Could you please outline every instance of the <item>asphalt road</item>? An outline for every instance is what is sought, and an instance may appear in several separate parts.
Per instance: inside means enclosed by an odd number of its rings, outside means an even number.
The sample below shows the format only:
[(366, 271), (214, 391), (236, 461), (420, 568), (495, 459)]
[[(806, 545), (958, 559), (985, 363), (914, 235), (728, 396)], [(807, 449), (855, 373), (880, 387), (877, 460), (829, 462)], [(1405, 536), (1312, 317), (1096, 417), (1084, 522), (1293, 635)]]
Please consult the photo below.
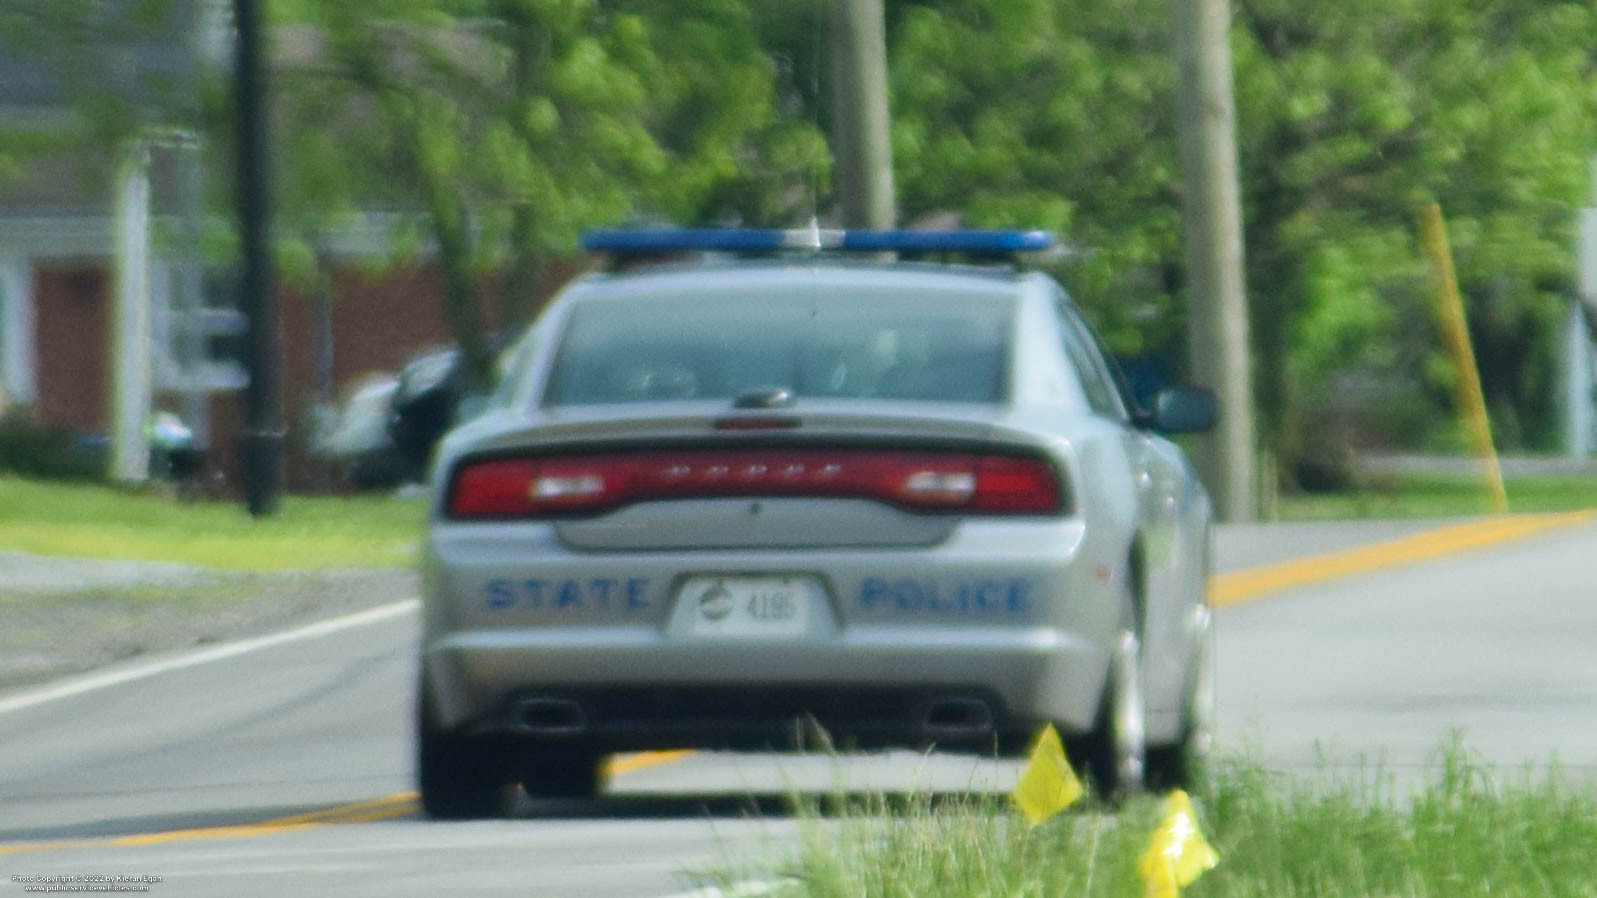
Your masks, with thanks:
[[(44, 700), (39, 693), (0, 695), (0, 895), (24, 893), (23, 876), (156, 876), (151, 895), (408, 895), (665, 896), (694, 890), (697, 872), (791, 851), (799, 826), (784, 814), (781, 796), (788, 788), (1005, 789), (1013, 782), (1016, 766), (905, 754), (846, 760), (705, 754), (624, 758), (608, 797), (593, 803), (524, 808), (516, 820), (439, 825), (416, 818), (411, 797), (409, 723), (416, 624), (414, 613), (399, 613), (332, 632), (235, 651), (222, 647), (205, 661)], [(1216, 543), (1222, 572), (1276, 565), (1284, 584), (1234, 600), (1218, 614), (1223, 748), (1245, 749), (1277, 770), (1304, 772), (1364, 760), (1417, 776), (1453, 727), (1487, 760), (1507, 766), (1559, 757), (1567, 771), (1597, 771), (1597, 652), (1597, 605), (1590, 601), (1588, 561), (1597, 551), (1597, 523), (1566, 523), (1507, 539), (1500, 530), (1462, 532), (1451, 522), (1226, 528)], [(1445, 558), (1423, 560), (1425, 547), (1451, 546)], [(1331, 553), (1334, 564), (1288, 561)], [(1446, 526), (1442, 536), (1412, 534)]]

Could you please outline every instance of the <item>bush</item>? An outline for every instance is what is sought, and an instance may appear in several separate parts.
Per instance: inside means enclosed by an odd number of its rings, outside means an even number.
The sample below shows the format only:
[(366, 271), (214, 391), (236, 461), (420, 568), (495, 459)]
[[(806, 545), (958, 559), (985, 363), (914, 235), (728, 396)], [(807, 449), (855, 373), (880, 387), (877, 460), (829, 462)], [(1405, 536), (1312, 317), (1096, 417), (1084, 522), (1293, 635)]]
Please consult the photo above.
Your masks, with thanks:
[(0, 414), (0, 474), (9, 473), (25, 477), (65, 480), (104, 480), (107, 466), (106, 449), (103, 444), (82, 437), (65, 428), (53, 427), (38, 421), (26, 407), (13, 407)]

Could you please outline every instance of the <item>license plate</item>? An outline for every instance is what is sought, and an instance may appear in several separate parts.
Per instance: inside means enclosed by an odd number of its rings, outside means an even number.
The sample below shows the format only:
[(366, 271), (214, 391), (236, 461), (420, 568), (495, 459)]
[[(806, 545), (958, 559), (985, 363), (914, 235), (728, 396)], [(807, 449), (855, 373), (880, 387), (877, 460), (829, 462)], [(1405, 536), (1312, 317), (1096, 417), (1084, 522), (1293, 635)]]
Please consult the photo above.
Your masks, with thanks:
[(685, 584), (680, 594), (680, 600), (688, 605), (692, 633), (702, 636), (749, 637), (783, 637), (800, 635), (807, 632), (822, 590), (812, 578), (767, 576), (695, 577)]

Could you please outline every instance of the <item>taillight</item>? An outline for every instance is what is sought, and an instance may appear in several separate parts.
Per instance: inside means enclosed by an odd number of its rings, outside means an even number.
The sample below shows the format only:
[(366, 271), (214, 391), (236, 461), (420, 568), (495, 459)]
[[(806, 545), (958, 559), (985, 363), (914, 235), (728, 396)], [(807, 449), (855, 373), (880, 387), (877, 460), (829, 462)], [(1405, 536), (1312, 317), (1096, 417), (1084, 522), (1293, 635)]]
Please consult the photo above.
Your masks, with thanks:
[(1038, 459), (991, 455), (979, 458), (972, 507), (986, 512), (1031, 513), (1057, 512), (1063, 507), (1059, 480), (1052, 466)]
[(613, 502), (620, 494), (619, 472), (607, 465), (573, 460), (508, 459), (476, 462), (459, 469), (449, 493), (448, 515), (455, 518), (500, 518), (531, 517), (587, 510)]
[(589, 514), (637, 501), (730, 496), (800, 496), (869, 498), (914, 510), (993, 514), (1056, 514), (1064, 509), (1064, 492), (1052, 465), (1040, 459), (1004, 455), (951, 452), (902, 452), (883, 450), (751, 449), (621, 453), (473, 461), (456, 470), (446, 507), (451, 518), (521, 518)]
[(533, 510), (529, 489), (536, 476), (537, 462), (528, 460), (496, 460), (473, 463), (458, 471), (451, 487), (448, 508), (450, 517), (508, 517), (524, 515)]

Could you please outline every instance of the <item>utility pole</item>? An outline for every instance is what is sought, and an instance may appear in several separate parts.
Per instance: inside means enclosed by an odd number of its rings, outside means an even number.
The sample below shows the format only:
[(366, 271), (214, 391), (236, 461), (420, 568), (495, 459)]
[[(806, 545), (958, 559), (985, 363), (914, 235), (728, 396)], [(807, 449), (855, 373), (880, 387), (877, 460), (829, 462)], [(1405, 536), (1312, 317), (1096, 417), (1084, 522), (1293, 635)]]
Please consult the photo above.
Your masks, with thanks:
[(895, 224), (895, 209), (888, 98), (883, 0), (832, 0), (833, 148), (836, 159), (836, 185), (844, 228), (889, 229)]
[(1570, 303), (1566, 321), (1565, 395), (1566, 411), (1565, 419), (1568, 449), (1571, 458), (1581, 461), (1587, 460), (1593, 449), (1593, 359), (1591, 334), (1584, 303), (1577, 300)]
[(1186, 256), (1188, 272), (1188, 343), (1193, 379), (1218, 393), (1221, 409), (1216, 431), (1199, 442), (1196, 461), (1215, 498), (1220, 520), (1243, 523), (1256, 517), (1255, 433), (1250, 342), (1244, 278), (1244, 258), (1236, 152), (1232, 65), (1229, 50), (1230, 0), (1177, 0), (1176, 31), (1179, 66), (1179, 135), (1185, 191)]
[[(1597, 320), (1597, 205), (1582, 208), (1578, 223), (1577, 254), (1578, 287), (1576, 300), (1571, 303), (1567, 327), (1565, 414), (1569, 454), (1574, 458), (1584, 461), (1592, 454), (1594, 439), (1593, 424), (1594, 376), (1591, 321)], [(1593, 183), (1597, 186), (1597, 157), (1592, 158)], [(1597, 193), (1592, 201), (1597, 204)]]
[(113, 322), (114, 395), (111, 476), (121, 483), (145, 482), (149, 475), (149, 446), (145, 426), (151, 410), (152, 369), (149, 237), (149, 143), (140, 137), (132, 143), (118, 169), (115, 205), (115, 300)]
[(263, 75), (261, 18), (258, 0), (235, 0), (237, 39), (235, 70), (239, 217), (243, 260), (241, 309), (246, 319), (244, 350), (248, 381), (245, 393), (244, 428), (240, 449), (247, 508), (252, 516), (261, 517), (276, 512), (282, 476), (281, 449), (283, 430), (278, 383), (278, 339), (271, 264), (268, 251), (269, 221), (266, 145), (266, 85)]

